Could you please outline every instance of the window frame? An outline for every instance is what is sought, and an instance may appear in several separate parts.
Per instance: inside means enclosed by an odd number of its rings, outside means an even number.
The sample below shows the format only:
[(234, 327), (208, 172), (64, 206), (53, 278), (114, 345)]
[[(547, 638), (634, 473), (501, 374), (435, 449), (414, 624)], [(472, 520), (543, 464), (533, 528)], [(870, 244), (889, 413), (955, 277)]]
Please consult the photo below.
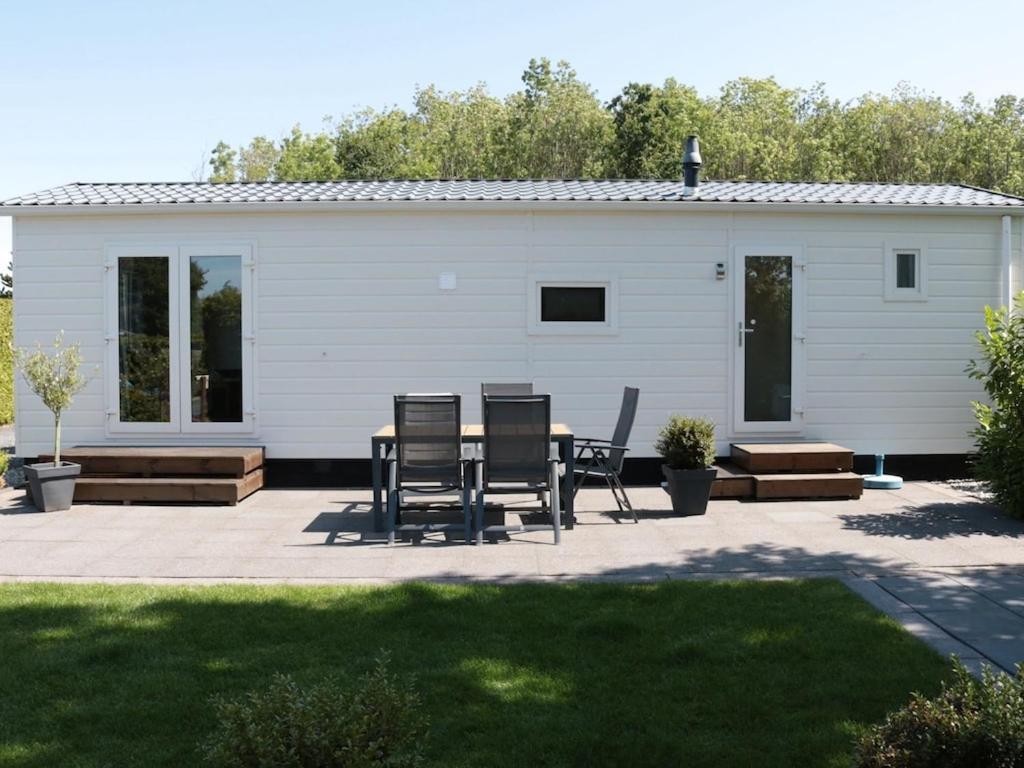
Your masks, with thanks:
[[(256, 247), (252, 242), (190, 242), (165, 244), (108, 244), (105, 249), (106, 293), (105, 298), (105, 351), (104, 380), (106, 411), (105, 434), (109, 436), (195, 437), (200, 435), (251, 437), (257, 430), (255, 404), (255, 327)], [(190, 294), (188, 290), (191, 256), (225, 255), (241, 257), (243, 389), (242, 422), (193, 422), (191, 418), (191, 395), (189, 362), (190, 326)], [(169, 422), (124, 422), (120, 420), (118, 296), (119, 259), (126, 257), (167, 257), (169, 273), (169, 321), (171, 418)]]
[[(527, 329), (529, 335), (573, 335), (590, 336), (617, 335), (619, 331), (618, 282), (617, 276), (609, 273), (592, 275), (584, 280), (567, 274), (547, 273), (536, 273), (528, 276), (527, 297)], [(605, 292), (605, 318), (604, 322), (590, 321), (542, 321), (541, 316), (542, 303), (541, 298), (542, 288), (603, 288)]]
[[(885, 248), (884, 269), (884, 300), (890, 302), (918, 302), (927, 301), (928, 297), (927, 282), (927, 259), (926, 248), (919, 245), (908, 247), (886, 244)], [(914, 288), (898, 287), (898, 254), (914, 254), (914, 274), (915, 284)]]

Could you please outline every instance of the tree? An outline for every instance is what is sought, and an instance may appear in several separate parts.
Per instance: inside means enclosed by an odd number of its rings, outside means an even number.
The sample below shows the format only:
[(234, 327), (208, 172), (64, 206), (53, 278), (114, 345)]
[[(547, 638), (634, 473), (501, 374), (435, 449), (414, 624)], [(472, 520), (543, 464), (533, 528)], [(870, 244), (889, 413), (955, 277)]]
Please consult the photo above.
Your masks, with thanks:
[(544, 58), (531, 60), (522, 77), (523, 88), (503, 98), (491, 94), (482, 82), (464, 91), (442, 91), (431, 85), (415, 90), (413, 108), (363, 109), (346, 115), (317, 132), (305, 133), (298, 126), (277, 143), (261, 135), (237, 150), (220, 141), (210, 161), (212, 181), (243, 181), (360, 178), (628, 177), (678, 179), (684, 138), (690, 133), (701, 136), (706, 178), (910, 182), (961, 182), (1017, 194), (1024, 193), (1024, 100), (1007, 94), (985, 105), (969, 94), (956, 105), (902, 83), (889, 95), (867, 94), (844, 104), (829, 96), (821, 83), (808, 88), (786, 88), (773, 79), (742, 78), (726, 83), (716, 95), (702, 96), (693, 88), (670, 78), (659, 85), (632, 82), (605, 104), (565, 61), (554, 64)]
[(704, 134), (710, 115), (710, 105), (699, 98), (695, 89), (680, 84), (673, 79), (669, 79), (660, 87), (647, 84), (630, 83), (607, 105), (612, 117), (613, 129), (609, 168), (609, 175), (630, 178), (675, 178), (681, 173), (681, 150), (688, 134)]
[(13, 298), (13, 288), (14, 284), (13, 277), (13, 261), (11, 261), (8, 266), (6, 273), (0, 274), (0, 298)]
[(610, 115), (602, 106), (590, 86), (579, 80), (575, 71), (563, 60), (553, 68), (547, 58), (531, 61), (522, 78), (525, 88), (506, 99), (508, 118), (499, 134), (498, 175), (505, 177), (568, 178), (604, 176), (612, 125)]
[(287, 181), (304, 180), (328, 180), (342, 177), (341, 168), (335, 157), (335, 145), (325, 133), (314, 134), (304, 133), (299, 125), (295, 125), (289, 137), (282, 140), (279, 155), (274, 165), (274, 175), (276, 179)]
[(220, 141), (213, 150), (209, 164), (212, 169), (209, 179), (212, 182), (234, 182), (236, 178), (236, 152), (226, 142)]
[(280, 156), (280, 152), (273, 142), (262, 136), (257, 136), (245, 147), (240, 149), (238, 154), (237, 169), (238, 174), (243, 181), (266, 181), (271, 179), (276, 165)]

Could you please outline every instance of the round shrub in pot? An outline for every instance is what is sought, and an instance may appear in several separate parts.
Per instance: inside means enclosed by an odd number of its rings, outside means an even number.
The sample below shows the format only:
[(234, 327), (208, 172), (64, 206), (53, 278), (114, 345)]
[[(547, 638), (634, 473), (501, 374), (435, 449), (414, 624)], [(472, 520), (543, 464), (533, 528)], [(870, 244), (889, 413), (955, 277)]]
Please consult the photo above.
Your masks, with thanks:
[(717, 471), (713, 466), (715, 456), (714, 423), (706, 418), (694, 418), (675, 415), (660, 431), (655, 447), (664, 460), (662, 470), (667, 482), (666, 489), (672, 500), (673, 511), (679, 515), (699, 515), (705, 513)]

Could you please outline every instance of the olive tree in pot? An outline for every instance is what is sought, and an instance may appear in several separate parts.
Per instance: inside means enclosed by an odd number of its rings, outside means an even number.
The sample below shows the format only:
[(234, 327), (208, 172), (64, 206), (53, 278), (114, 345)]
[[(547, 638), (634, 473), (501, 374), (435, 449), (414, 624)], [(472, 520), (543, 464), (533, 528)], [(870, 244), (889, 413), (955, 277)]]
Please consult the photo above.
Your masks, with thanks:
[(54, 458), (52, 462), (29, 464), (24, 467), (35, 506), (41, 511), (47, 512), (69, 509), (72, 502), (76, 477), (80, 474), (81, 468), (79, 464), (61, 461), (61, 416), (68, 409), (74, 397), (88, 383), (79, 371), (82, 360), (78, 344), (65, 345), (62, 331), (55, 340), (52, 353), (47, 353), (38, 343), (34, 351), (15, 350), (15, 361), (30, 388), (54, 415)]
[(655, 447), (666, 463), (661, 466), (666, 480), (666, 489), (672, 500), (673, 511), (680, 515), (699, 515), (705, 513), (717, 472), (713, 465), (715, 457), (714, 424), (709, 419), (684, 417), (676, 415), (660, 430)]

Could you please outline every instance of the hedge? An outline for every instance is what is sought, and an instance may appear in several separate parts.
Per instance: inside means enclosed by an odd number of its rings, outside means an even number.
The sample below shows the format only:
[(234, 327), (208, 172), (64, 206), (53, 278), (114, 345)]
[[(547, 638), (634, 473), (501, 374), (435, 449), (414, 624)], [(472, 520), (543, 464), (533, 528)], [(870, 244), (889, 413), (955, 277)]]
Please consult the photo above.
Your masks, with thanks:
[(13, 370), (12, 349), (11, 345), (13, 341), (13, 299), (0, 299), (0, 424), (5, 424), (13, 422)]

